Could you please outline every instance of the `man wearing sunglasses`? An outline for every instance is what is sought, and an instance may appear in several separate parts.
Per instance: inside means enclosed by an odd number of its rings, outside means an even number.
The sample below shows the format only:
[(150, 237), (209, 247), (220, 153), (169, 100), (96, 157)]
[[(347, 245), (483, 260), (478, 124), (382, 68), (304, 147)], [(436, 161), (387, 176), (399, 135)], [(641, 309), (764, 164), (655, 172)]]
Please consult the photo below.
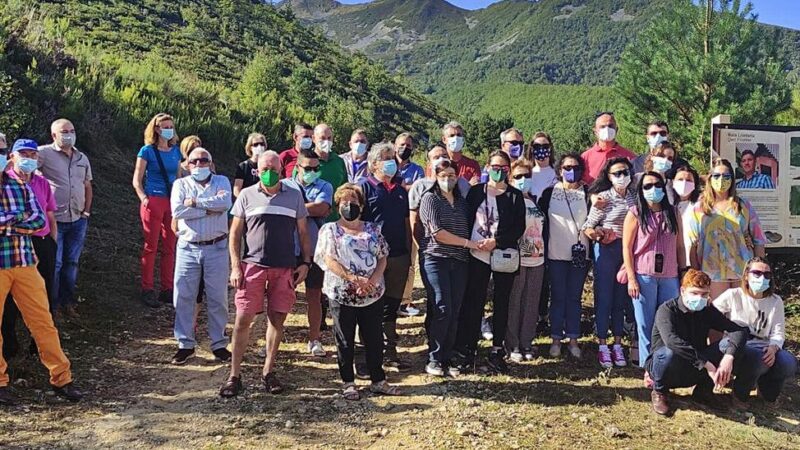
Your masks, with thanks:
[(524, 148), (524, 139), (522, 133), (515, 128), (511, 128), (500, 133), (501, 146), (501, 150), (508, 154), (513, 162), (522, 156)]
[(171, 361), (175, 365), (183, 365), (194, 355), (196, 344), (194, 316), (201, 275), (203, 280), (207, 303), (209, 337), (211, 350), (217, 360), (223, 362), (231, 361), (231, 353), (227, 350), (228, 340), (225, 331), (228, 317), (227, 280), (229, 269), (227, 212), (232, 204), (232, 189), (228, 177), (211, 173), (212, 156), (204, 148), (196, 148), (188, 156), (187, 165), (191, 175), (175, 180), (171, 194), (171, 213), (178, 223), (173, 302), (175, 309), (174, 334), (180, 348)]
[(584, 152), (581, 156), (586, 166), (586, 170), (583, 175), (583, 179), (586, 184), (591, 184), (601, 171), (607, 160), (618, 157), (625, 157), (632, 160), (637, 156), (633, 153), (616, 142), (617, 126), (613, 112), (602, 112), (597, 114), (593, 130), (597, 140), (595, 144)]
[[(644, 168), (647, 157), (650, 154), (663, 142), (670, 140), (669, 128), (667, 122), (660, 120), (654, 120), (648, 124), (645, 135), (648, 145), (647, 151), (637, 157), (633, 161), (633, 174), (635, 175), (644, 172)], [(673, 169), (681, 166), (688, 165), (688, 162), (676, 155), (675, 160), (672, 165)], [(672, 170), (668, 170), (666, 174), (667, 178), (672, 179)]]

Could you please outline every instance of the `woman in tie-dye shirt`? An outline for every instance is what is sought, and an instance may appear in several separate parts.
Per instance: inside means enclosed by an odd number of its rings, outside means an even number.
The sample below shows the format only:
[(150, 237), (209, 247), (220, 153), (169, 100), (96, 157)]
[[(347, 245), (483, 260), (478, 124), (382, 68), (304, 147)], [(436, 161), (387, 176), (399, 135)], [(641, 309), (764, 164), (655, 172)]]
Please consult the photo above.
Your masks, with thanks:
[(728, 289), (737, 287), (747, 261), (754, 256), (764, 257), (766, 239), (756, 212), (748, 201), (736, 195), (736, 189), (733, 183), (733, 168), (729, 161), (719, 158), (714, 163), (703, 193), (695, 208), (694, 217), (690, 225), (689, 238), (692, 243), (692, 254), (695, 258), (691, 266), (700, 269), (711, 277), (711, 299), (715, 298)]

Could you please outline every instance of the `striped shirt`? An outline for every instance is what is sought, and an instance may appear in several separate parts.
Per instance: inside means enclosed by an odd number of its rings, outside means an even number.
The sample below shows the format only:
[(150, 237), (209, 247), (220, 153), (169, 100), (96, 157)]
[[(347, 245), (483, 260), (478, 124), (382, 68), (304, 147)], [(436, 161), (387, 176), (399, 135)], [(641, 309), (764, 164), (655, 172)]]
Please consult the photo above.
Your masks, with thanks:
[(469, 240), (470, 232), (468, 221), (468, 206), (465, 200), (460, 196), (455, 196), (452, 206), (442, 194), (430, 191), (424, 194), (421, 201), (419, 211), (420, 219), (424, 227), (427, 244), (423, 252), (426, 255), (442, 258), (452, 258), (466, 262), (469, 258), (469, 249), (463, 247), (444, 244), (439, 242), (433, 237), (441, 230), (447, 231), (454, 235)]
[(600, 226), (607, 229), (611, 229), (617, 236), (621, 238), (625, 218), (629, 209), (635, 205), (635, 194), (631, 189), (627, 190), (625, 196), (620, 195), (614, 188), (599, 193), (597, 197), (607, 200), (606, 204), (602, 208), (598, 208), (593, 205), (590, 210), (588, 217), (582, 229), (585, 230)]
[(21, 180), (10, 177), (4, 173), (0, 173), (0, 269), (8, 269), (35, 265), (37, 261), (30, 236), (44, 228), (46, 221), (46, 216), (39, 206), (31, 189)]
[(771, 177), (767, 175), (758, 173), (757, 172), (752, 175), (750, 179), (743, 178), (736, 183), (737, 189), (775, 189), (773, 181)]
[[(212, 240), (228, 233), (227, 213), (232, 204), (232, 194), (230, 182), (227, 177), (220, 175), (212, 175), (210, 181), (204, 186), (196, 181), (190, 176), (184, 177), (175, 181), (171, 194), (171, 206), (173, 218), (178, 220), (178, 230), (177, 235), (180, 240), (188, 242), (199, 242)], [(195, 206), (185, 206), (184, 201), (188, 199), (195, 199)]]

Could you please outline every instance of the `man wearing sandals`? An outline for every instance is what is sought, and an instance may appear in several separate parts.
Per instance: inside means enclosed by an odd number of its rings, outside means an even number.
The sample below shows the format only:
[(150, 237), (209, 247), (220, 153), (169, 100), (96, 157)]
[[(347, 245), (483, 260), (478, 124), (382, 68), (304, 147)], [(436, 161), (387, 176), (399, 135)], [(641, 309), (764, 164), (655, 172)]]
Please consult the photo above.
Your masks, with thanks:
[[(221, 397), (234, 397), (242, 391), (241, 372), (241, 363), (249, 341), (250, 327), (256, 315), (266, 311), (268, 322), (266, 337), (266, 354), (262, 381), (269, 392), (275, 394), (282, 392), (283, 388), (274, 371), (275, 364), (283, 332), (283, 325), (296, 300), (294, 288), (306, 279), (312, 257), (311, 246), (307, 228), (307, 211), (302, 193), (292, 180), (280, 180), (281, 162), (278, 154), (267, 150), (258, 160), (259, 183), (242, 190), (231, 211), (233, 218), (231, 226), (229, 244), (231, 263), (230, 283), (237, 289), (235, 295), (236, 315), (233, 333), (233, 350), (230, 376), (220, 390)], [(299, 240), (301, 252), (301, 260), (299, 264), (295, 255), (295, 230)], [(247, 242), (247, 252), (241, 257), (241, 242), (243, 234)]]

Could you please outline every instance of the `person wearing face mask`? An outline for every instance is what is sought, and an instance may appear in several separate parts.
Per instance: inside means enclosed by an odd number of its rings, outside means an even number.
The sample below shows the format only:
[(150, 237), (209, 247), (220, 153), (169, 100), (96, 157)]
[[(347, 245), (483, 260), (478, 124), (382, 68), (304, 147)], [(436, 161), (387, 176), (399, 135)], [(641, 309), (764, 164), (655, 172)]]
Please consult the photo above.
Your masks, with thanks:
[[(333, 136), (331, 128), (326, 123), (319, 123), (314, 128), (314, 151), (318, 155), (319, 165), (320, 179), (329, 183), (334, 191), (344, 184), (348, 181), (348, 176), (344, 160), (333, 150)], [(335, 208), (331, 208), (328, 216), (324, 221), (331, 222), (338, 220), (338, 212)]]
[(478, 242), (469, 239), (468, 206), (458, 186), (456, 164), (444, 158), (433, 167), (437, 182), (422, 196), (419, 209), (419, 216), (424, 228), (426, 246), (422, 250), (423, 257), (421, 264), (425, 266), (425, 270), (431, 293), (428, 299), (428, 315), (426, 319), (426, 329), (428, 340), (428, 362), (425, 369), (427, 373), (436, 376), (444, 376), (446, 370), (450, 376), (458, 376), (460, 372), (457, 364), (452, 361), (459, 314), (467, 283), (467, 274), (470, 249), (478, 249)]
[[(425, 177), (425, 170), (417, 164), (411, 161), (415, 143), (413, 138), (410, 133), (401, 133), (395, 140), (395, 151), (397, 155), (398, 167), (398, 174), (402, 179), (403, 187), (409, 192), (415, 182)], [(415, 240), (411, 240), (411, 264), (409, 268), (409, 276), (403, 294), (401, 305), (398, 312), (399, 316), (410, 317), (418, 315), (420, 310), (414, 307), (411, 296), (413, 289), (414, 278), (416, 270), (417, 255), (419, 251)]]
[[(188, 156), (194, 148), (202, 147), (202, 142), (199, 136), (191, 135), (183, 138), (181, 141), (179, 146), (181, 154), (181, 162), (178, 171), (177, 178), (180, 178), (191, 175), (191, 171), (188, 166)], [(214, 173), (215, 169), (212, 164), (211, 169)]]
[(364, 375), (371, 380), (370, 392), (387, 395), (400, 395), (398, 387), (388, 384), (383, 367), (383, 335), (381, 327), (382, 318), (385, 314), (384, 297), (385, 286), (384, 275), (390, 250), (388, 242), (384, 238), (380, 224), (362, 220), (362, 213), (367, 206), (365, 197), (360, 187), (348, 182), (336, 190), (334, 201), (339, 208), (340, 218), (335, 222), (329, 222), (320, 229), (314, 260), (326, 274), (322, 290), (328, 298), (330, 310), (334, 320), (334, 332), (337, 348), (337, 363), (343, 383), (342, 395), (345, 400), (360, 401), (361, 395), (355, 383), (354, 363), (356, 327), (360, 329), (361, 342), (365, 349), (366, 366)]
[(523, 155), (523, 159), (530, 162), (533, 166), (532, 170), (531, 195), (537, 199), (541, 198), (543, 191), (548, 188), (553, 186), (558, 182), (557, 175), (553, 167), (555, 161), (552, 140), (548, 134), (541, 132), (537, 132), (529, 144)]
[[(8, 149), (8, 145), (6, 135), (0, 132), (0, 156), (7, 156)], [(8, 160), (0, 160), (0, 171), (4, 170)]]
[[(313, 257), (307, 222), (308, 213), (303, 195), (292, 180), (281, 179), (282, 168), (278, 154), (269, 150), (259, 157), (258, 164), (260, 182), (256, 185), (243, 189), (230, 211), (233, 217), (230, 228), (229, 253), (231, 264), (230, 283), (236, 290), (234, 301), (236, 308), (235, 324), (233, 329), (231, 371), (219, 392), (220, 397), (234, 397), (242, 391), (241, 364), (249, 342), (251, 325), (257, 314), (265, 312), (267, 321), (266, 344), (266, 353), (261, 380), (268, 393), (275, 394), (283, 392), (283, 386), (276, 374), (275, 367), (284, 330), (284, 323), (296, 300), (295, 288), (306, 279)], [(297, 239), (300, 243), (301, 257), (299, 265), (295, 252)], [(242, 237), (247, 241), (247, 252), (242, 253)]]
[(460, 123), (453, 121), (445, 125), (442, 129), (442, 142), (448, 153), (450, 160), (456, 163), (459, 167), (458, 176), (465, 179), (472, 185), (479, 183), (481, 175), (481, 169), (478, 162), (466, 156), (462, 153), (464, 148), (465, 140), (465, 135), (463, 127)]
[[(664, 121), (660, 120), (654, 120), (647, 125), (645, 136), (648, 146), (646, 151), (633, 160), (633, 171), (635, 175), (639, 174), (645, 171), (645, 163), (648, 157), (662, 142), (669, 141), (670, 136), (668, 124)], [(689, 163), (675, 154), (674, 167), (688, 164)], [(667, 176), (670, 178), (672, 177), (672, 172), (669, 172)]]
[[(500, 133), (500, 150), (508, 154), (512, 162), (522, 157), (523, 157), (524, 147), (524, 139), (521, 132), (515, 128), (510, 128)], [(485, 182), (489, 180), (488, 175), (489, 168), (488, 165), (481, 171), (481, 182)]]
[[(644, 172), (636, 188), (636, 203), (627, 214), (623, 227), (622, 243), (624, 266), (620, 281), (627, 279), (628, 293), (632, 300), (637, 329), (640, 368), (644, 366), (651, 349), (650, 341), (655, 314), (659, 306), (668, 300), (677, 296), (679, 290), (677, 252), (677, 243), (678, 221), (675, 211), (666, 198), (664, 177), (658, 172)], [(644, 382), (649, 385), (649, 376), (645, 371)]]
[(352, 132), (349, 142), (349, 147), (350, 151), (342, 155), (347, 174), (348, 182), (353, 183), (359, 183), (369, 175), (367, 158), (368, 154), (369, 142), (367, 138), (365, 130), (361, 129), (357, 129)]
[(679, 274), (682, 275), (689, 269), (692, 258), (690, 254), (691, 252), (692, 244), (689, 233), (694, 216), (694, 211), (702, 191), (702, 180), (697, 172), (690, 165), (681, 165), (676, 168), (674, 178), (672, 184), (677, 200), (677, 213), (679, 217), (679, 225), (678, 256)]
[[(293, 179), (299, 189), (303, 192), (308, 212), (307, 227), (313, 253), (317, 243), (319, 230), (329, 215), (333, 202), (333, 189), (330, 183), (321, 179), (321, 167), (318, 155), (310, 149), (299, 153)], [(312, 262), (305, 280), (305, 295), (307, 306), (307, 314), (309, 325), (309, 332), (307, 350), (313, 357), (325, 357), (326, 353), (320, 341), (320, 328), (323, 316), (322, 301), (322, 292), (324, 273), (318, 265)], [(299, 236), (296, 236), (296, 247), (295, 252), (300, 263), (301, 250), (299, 244)]]
[(257, 166), (259, 157), (267, 151), (268, 146), (267, 141), (264, 135), (260, 133), (251, 133), (248, 137), (245, 146), (245, 152), (248, 158), (237, 165), (236, 171), (234, 176), (233, 193), (234, 198), (238, 197), (242, 189), (249, 187), (258, 183), (259, 179)]
[(227, 213), (232, 203), (231, 185), (227, 177), (213, 174), (211, 170), (212, 160), (211, 154), (200, 146), (189, 152), (186, 163), (191, 175), (176, 180), (171, 193), (171, 209), (173, 217), (178, 221), (174, 295), (175, 320), (174, 325), (174, 335), (178, 343), (178, 350), (171, 362), (175, 365), (185, 365), (194, 354), (197, 343), (195, 333), (195, 318), (196, 300), (201, 288), (201, 279), (206, 297), (210, 348), (216, 360), (222, 362), (229, 362), (232, 354), (227, 350), (228, 340), (225, 331), (228, 316), (227, 275), (229, 271)]
[[(141, 278), (141, 300), (147, 307), (158, 308), (162, 304), (173, 304), (173, 282), (176, 236), (171, 227), (172, 217), (170, 207), (170, 197), (173, 184), (177, 176), (181, 156), (173, 119), (169, 114), (160, 113), (152, 118), (145, 129), (145, 144), (138, 153), (132, 183), (135, 191), (140, 200), (140, 215), (144, 232), (144, 245), (141, 260), (142, 273)], [(154, 291), (154, 272), (159, 236), (162, 240), (160, 266), (160, 293), (157, 298)]]
[[(58, 231), (54, 283), (54, 295), (53, 308), (71, 317), (77, 316), (77, 298), (75, 294), (79, 262), (84, 243), (93, 201), (92, 172), (89, 158), (75, 147), (76, 139), (75, 129), (72, 123), (65, 119), (58, 119), (51, 124), (52, 143), (39, 147), (38, 160), (39, 169), (53, 188), (57, 206), (55, 215)], [(177, 172), (172, 172), (173, 178)]]
[(531, 195), (532, 165), (522, 158), (512, 162), (510, 183), (523, 194), (525, 205), (525, 230), (518, 243), (520, 252), (520, 271), (514, 279), (509, 298), (508, 323), (505, 338), (505, 346), (509, 354), (509, 359), (518, 363), (524, 360), (533, 360), (535, 356), (532, 345), (539, 316), (539, 304), (544, 272), (545, 253), (543, 232), (544, 226), (544, 215), (536, 203), (536, 198)]
[[(46, 178), (36, 172), (38, 161), (38, 149), (36, 144), (29, 140), (19, 140), (14, 146), (5, 175), (12, 179), (21, 181), (29, 187), (37, 201), (38, 206), (46, 214), (46, 220), (43, 228), (31, 236), (34, 253), (38, 261), (37, 270), (44, 280), (45, 287), (51, 313), (58, 314), (54, 301), (54, 283), (57, 242), (57, 223), (55, 219), (56, 203), (54, 195), (50, 185)], [(19, 347), (15, 329), (19, 312), (17, 305), (9, 295), (2, 317), (3, 355), (6, 360), (16, 355)], [(31, 339), (29, 353), (34, 355), (38, 352), (35, 341)], [(0, 160), (0, 167), (6, 167), (6, 155), (1, 155)]]
[(597, 177), (604, 166), (607, 160), (617, 157), (623, 157), (633, 160), (636, 156), (634, 153), (618, 144), (616, 140), (617, 130), (617, 124), (613, 113), (609, 112), (602, 112), (597, 115), (593, 130), (596, 137), (597, 141), (594, 145), (581, 154), (583, 160), (586, 167), (583, 177), (584, 182), (588, 185), (592, 183)]
[(408, 193), (403, 187), (399, 176), (394, 146), (388, 142), (373, 145), (368, 157), (369, 175), (359, 183), (366, 200), (366, 204), (362, 213), (362, 220), (378, 223), (389, 246), (386, 270), (384, 274), (385, 283), (383, 324), (385, 339), (384, 358), (388, 364), (400, 370), (409, 368), (399, 357), (397, 351), (398, 335), (396, 329), (397, 314), (409, 274), (411, 244)]
[[(624, 334), (624, 314), (626, 304), (630, 302), (626, 286), (615, 278), (623, 262), (622, 238), (624, 222), (629, 210), (636, 204), (635, 188), (631, 183), (632, 164), (626, 157), (609, 159), (604, 168), (589, 190), (590, 194), (596, 194), (605, 201), (592, 205), (586, 221), (582, 227), (583, 231), (593, 244), (595, 324), (599, 344), (598, 361), (602, 367), (609, 368), (613, 366), (622, 367), (627, 365), (622, 346), (622, 338)], [(609, 324), (614, 340), (613, 348), (609, 349), (607, 343)]]
[[(741, 369), (736, 375), (733, 385), (733, 397), (741, 402), (748, 402), (752, 389), (757, 387), (759, 395), (768, 403), (775, 404), (784, 384), (785, 380), (793, 378), (797, 370), (798, 361), (792, 354), (783, 349), (785, 338), (784, 304), (781, 298), (775, 293), (776, 288), (770, 264), (764, 258), (754, 257), (748, 261), (743, 274), (740, 287), (727, 290), (713, 301), (713, 306), (736, 324), (748, 328), (749, 334), (740, 365)], [(730, 337), (725, 337), (719, 344), (720, 351), (725, 352), (730, 343)]]
[[(701, 404), (718, 409), (723, 405), (714, 393), (714, 389), (726, 386), (732, 377), (741, 373), (744, 365), (739, 363), (744, 354), (748, 333), (747, 329), (731, 321), (715, 308), (709, 306), (710, 278), (703, 272), (691, 268), (683, 277), (678, 295), (659, 306), (655, 316), (652, 337), (652, 352), (645, 361), (645, 368), (652, 378), (651, 404), (654, 411), (660, 415), (668, 415), (671, 411), (669, 389), (694, 387), (691, 398)], [(708, 345), (707, 338), (710, 329), (728, 333), (728, 342), (723, 351), (717, 344)]]
[(295, 125), (292, 137), (293, 139), (293, 147), (285, 150), (280, 153), (281, 162), (283, 169), (280, 177), (291, 179), (298, 155), (300, 151), (312, 149), (313, 143), (313, 130), (310, 124), (304, 123), (299, 123)]
[(759, 217), (749, 201), (738, 196), (733, 180), (734, 172), (730, 162), (723, 159), (716, 159), (712, 165), (709, 179), (695, 208), (688, 235), (692, 245), (690, 253), (693, 258), (691, 263), (692, 267), (699, 268), (711, 277), (711, 298), (714, 299), (725, 291), (739, 286), (739, 279), (747, 261), (754, 256), (764, 257), (765, 253), (766, 236), (760, 224)]
[(581, 230), (589, 211), (589, 193), (582, 177), (585, 167), (579, 155), (575, 153), (569, 153), (561, 156), (556, 166), (560, 182), (544, 191), (538, 203), (545, 217), (544, 235), (551, 293), (550, 318), (552, 343), (549, 351), (550, 357), (557, 358), (561, 356), (562, 341), (565, 337), (569, 339), (569, 353), (576, 359), (581, 359), (582, 353), (577, 341), (580, 336), (581, 298), (584, 284), (588, 271), (588, 237)]
[(491, 256), (493, 250), (518, 249), (518, 243), (525, 230), (525, 204), (522, 192), (510, 185), (508, 180), (511, 163), (510, 157), (504, 152), (497, 150), (489, 156), (489, 182), (475, 185), (471, 188), (467, 197), (469, 208), (468, 216), (472, 240), (480, 243), (477, 249), (471, 249), (466, 292), (460, 314), (455, 347), (459, 371), (464, 371), (473, 365), (478, 349), (478, 341), (489, 281), (494, 279), (493, 314), (492, 318), (493, 340), (487, 361), (490, 372), (504, 374), (509, 371), (505, 361), (505, 339), (508, 322), (509, 297), (516, 273), (492, 271)]
[(678, 198), (674, 191), (671, 178), (674, 176), (676, 164), (689, 164), (684, 161), (677, 158), (677, 152), (673, 144), (668, 141), (662, 141), (648, 153), (645, 159), (643, 172), (636, 173), (633, 177), (633, 185), (638, 184), (643, 174), (650, 171), (654, 171), (660, 173), (666, 180), (666, 195), (671, 205), (677, 204)]

